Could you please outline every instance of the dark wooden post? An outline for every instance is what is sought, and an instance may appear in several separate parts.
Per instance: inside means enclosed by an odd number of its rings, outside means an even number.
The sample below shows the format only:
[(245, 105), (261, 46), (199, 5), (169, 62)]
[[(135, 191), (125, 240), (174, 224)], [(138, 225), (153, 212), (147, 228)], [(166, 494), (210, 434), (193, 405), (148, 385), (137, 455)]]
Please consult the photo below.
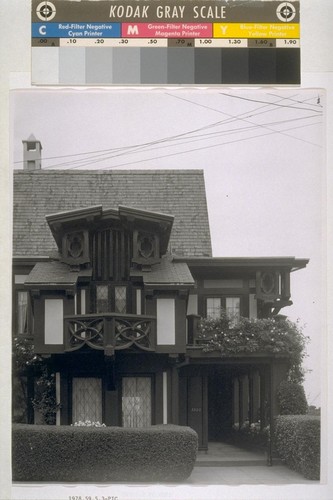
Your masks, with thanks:
[(171, 407), (172, 405), (171, 411), (172, 423), (178, 425), (179, 423), (179, 379), (178, 368), (174, 366), (173, 365), (171, 376), (172, 396)]
[(114, 355), (115, 339), (115, 318), (109, 316), (105, 316), (107, 317), (104, 317), (103, 325), (104, 335), (104, 350), (105, 356), (112, 356)]
[(190, 345), (194, 345), (196, 341), (197, 337), (198, 327), (198, 323), (200, 319), (200, 315), (191, 314), (187, 316), (187, 327), (188, 325), (187, 332), (187, 344)]

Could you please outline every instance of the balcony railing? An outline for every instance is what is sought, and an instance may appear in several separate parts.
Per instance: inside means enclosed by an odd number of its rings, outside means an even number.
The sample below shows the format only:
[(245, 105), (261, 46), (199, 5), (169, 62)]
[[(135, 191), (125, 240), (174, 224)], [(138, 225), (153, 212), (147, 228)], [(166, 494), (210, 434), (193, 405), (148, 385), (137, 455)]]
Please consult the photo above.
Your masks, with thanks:
[(99, 350), (104, 350), (106, 355), (113, 355), (114, 351), (132, 348), (137, 348), (144, 351), (154, 352), (156, 347), (156, 318), (151, 316), (109, 313), (97, 314), (66, 316), (64, 319), (64, 326), (65, 352), (74, 351), (84, 347), (88, 347)]

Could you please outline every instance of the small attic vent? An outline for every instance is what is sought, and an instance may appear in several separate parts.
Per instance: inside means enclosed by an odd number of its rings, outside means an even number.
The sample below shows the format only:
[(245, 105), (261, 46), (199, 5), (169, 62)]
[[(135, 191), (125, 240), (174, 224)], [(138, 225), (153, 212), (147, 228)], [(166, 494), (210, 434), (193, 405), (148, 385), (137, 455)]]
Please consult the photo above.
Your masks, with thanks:
[(37, 148), (36, 143), (37, 142), (28, 141), (27, 144), (27, 150), (30, 151), (36, 151)]

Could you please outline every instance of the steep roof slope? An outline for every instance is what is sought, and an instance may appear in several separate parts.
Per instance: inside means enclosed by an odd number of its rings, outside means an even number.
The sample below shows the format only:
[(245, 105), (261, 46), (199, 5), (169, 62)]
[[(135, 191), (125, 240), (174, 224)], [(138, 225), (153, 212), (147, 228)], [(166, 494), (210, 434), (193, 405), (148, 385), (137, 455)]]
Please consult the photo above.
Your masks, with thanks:
[(173, 215), (175, 218), (170, 240), (170, 250), (174, 255), (195, 256), (211, 256), (211, 243), (203, 172), (199, 170), (137, 170), (109, 171), (105, 170), (63, 171), (28, 171), (18, 170), (14, 172), (13, 256), (45, 256), (57, 249), (45, 219), (45, 215), (97, 205), (103, 205), (103, 209), (116, 208), (121, 205)]

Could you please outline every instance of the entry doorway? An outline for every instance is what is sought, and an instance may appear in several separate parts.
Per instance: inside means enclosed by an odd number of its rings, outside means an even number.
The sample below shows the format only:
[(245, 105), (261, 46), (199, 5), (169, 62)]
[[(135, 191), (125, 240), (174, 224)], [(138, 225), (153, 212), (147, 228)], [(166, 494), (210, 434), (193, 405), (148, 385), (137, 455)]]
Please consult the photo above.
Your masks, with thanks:
[(208, 376), (208, 441), (220, 442), (227, 440), (232, 428), (232, 381), (231, 376), (224, 373), (216, 371)]

